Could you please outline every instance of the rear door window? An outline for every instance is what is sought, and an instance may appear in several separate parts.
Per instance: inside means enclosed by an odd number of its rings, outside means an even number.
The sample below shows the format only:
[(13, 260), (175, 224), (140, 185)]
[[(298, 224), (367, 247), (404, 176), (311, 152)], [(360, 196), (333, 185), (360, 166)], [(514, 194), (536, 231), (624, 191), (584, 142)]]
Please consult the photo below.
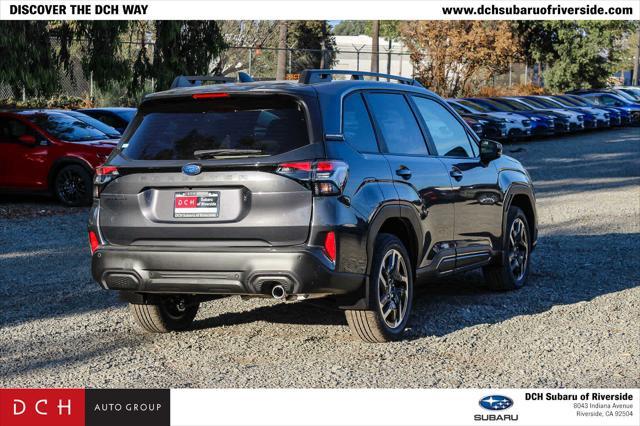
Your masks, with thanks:
[(226, 155), (247, 157), (277, 155), (310, 144), (305, 112), (302, 104), (296, 99), (290, 96), (274, 95), (233, 95), (225, 98), (193, 100), (167, 100), (146, 106), (140, 111), (133, 124), (134, 130), (121, 142), (122, 153), (133, 160), (189, 160), (198, 158), (196, 151), (220, 150), (221, 154), (210, 158), (220, 158)]
[(415, 117), (406, 99), (401, 94), (389, 93), (378, 93), (372, 92), (367, 94), (366, 98), (378, 129), (384, 141), (388, 153), (403, 155), (428, 155), (426, 144)]
[(476, 157), (469, 139), (468, 133), (460, 122), (446, 109), (438, 103), (430, 99), (414, 96), (413, 99), (429, 131), (432, 141), (436, 148), (438, 155), (450, 157)]
[(378, 153), (378, 148), (376, 138), (371, 122), (370, 117), (360, 93), (349, 95), (344, 102), (343, 113), (343, 134), (346, 142), (359, 152), (364, 153)]

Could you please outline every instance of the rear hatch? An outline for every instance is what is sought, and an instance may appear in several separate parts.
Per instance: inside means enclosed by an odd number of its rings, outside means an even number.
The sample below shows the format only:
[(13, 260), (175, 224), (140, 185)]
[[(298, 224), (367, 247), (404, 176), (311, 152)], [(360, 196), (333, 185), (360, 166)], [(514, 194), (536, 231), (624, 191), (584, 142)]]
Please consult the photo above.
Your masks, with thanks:
[(305, 243), (308, 237), (312, 210), (312, 191), (302, 183), (276, 173), (279, 164), (295, 160), (320, 158), (324, 153), (322, 143), (313, 143), (307, 102), (300, 98), (278, 94), (229, 94), (216, 92), (214, 97), (184, 97), (155, 100), (143, 104), (109, 164), (115, 169), (112, 180), (97, 189), (100, 193), (99, 222), (103, 238), (109, 243), (121, 245), (229, 247), (238, 246), (279, 246)]

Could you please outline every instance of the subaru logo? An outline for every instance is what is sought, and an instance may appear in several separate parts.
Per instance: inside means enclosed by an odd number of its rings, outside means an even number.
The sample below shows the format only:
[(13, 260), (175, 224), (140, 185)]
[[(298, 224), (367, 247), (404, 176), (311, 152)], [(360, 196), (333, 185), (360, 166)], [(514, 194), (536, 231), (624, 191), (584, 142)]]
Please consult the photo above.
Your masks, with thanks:
[(194, 176), (200, 174), (202, 169), (200, 165), (191, 163), (192, 164), (187, 164), (182, 167), (182, 172), (187, 175)]
[(479, 402), (479, 405), (484, 408), (492, 411), (503, 410), (509, 408), (513, 405), (513, 401), (509, 398), (505, 396), (497, 395), (493, 395), (482, 398)]

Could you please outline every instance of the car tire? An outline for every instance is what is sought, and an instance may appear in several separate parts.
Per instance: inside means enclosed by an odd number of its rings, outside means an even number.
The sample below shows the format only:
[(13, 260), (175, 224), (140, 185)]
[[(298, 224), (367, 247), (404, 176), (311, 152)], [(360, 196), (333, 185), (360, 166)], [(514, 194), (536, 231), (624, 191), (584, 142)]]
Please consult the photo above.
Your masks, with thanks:
[(77, 164), (72, 164), (62, 167), (56, 174), (53, 183), (53, 188), (56, 198), (62, 203), (68, 206), (83, 206), (90, 205), (92, 201), (92, 174), (84, 167)]
[(181, 331), (190, 327), (199, 309), (199, 302), (193, 300), (182, 296), (164, 296), (158, 303), (150, 304), (129, 304), (130, 310), (137, 323), (143, 330), (153, 333), (165, 333), (173, 331)]
[(530, 270), (531, 238), (529, 225), (525, 213), (519, 208), (511, 205), (508, 211), (506, 230), (503, 241), (502, 259), (497, 264), (486, 266), (483, 269), (485, 280), (487, 285), (490, 289), (504, 291), (518, 289), (525, 285)]
[(369, 281), (369, 306), (374, 308), (369, 310), (346, 310), (346, 319), (353, 334), (365, 342), (380, 343), (396, 340), (402, 336), (410, 315), (413, 299), (413, 283), (414, 275), (409, 255), (402, 241), (392, 234), (381, 234), (376, 237)]

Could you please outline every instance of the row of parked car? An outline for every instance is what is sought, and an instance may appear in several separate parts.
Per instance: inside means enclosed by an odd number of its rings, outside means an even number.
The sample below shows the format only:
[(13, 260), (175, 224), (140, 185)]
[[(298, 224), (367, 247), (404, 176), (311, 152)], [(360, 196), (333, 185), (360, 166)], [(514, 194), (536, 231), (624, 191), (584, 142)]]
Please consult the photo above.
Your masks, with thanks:
[(97, 108), (93, 109), (67, 110), (48, 109), (0, 111), (0, 192), (48, 192), (53, 194), (64, 204), (74, 206), (91, 204), (92, 196), (92, 182), (95, 169), (104, 162), (116, 145), (125, 129), (135, 114), (136, 108)]
[(598, 89), (574, 91), (561, 95), (545, 96), (525, 96), (448, 99), (449, 103), (481, 137), (498, 140), (508, 140), (564, 134), (587, 130), (640, 124), (640, 87), (621, 87), (612, 89)]
[[(33, 192), (51, 192), (64, 204), (74, 206), (90, 204), (92, 199), (92, 180), (96, 168), (103, 163), (116, 145), (125, 129), (136, 113), (136, 108), (95, 108), (91, 109), (67, 110), (48, 109), (0, 111), (0, 191)], [(637, 125), (640, 121), (640, 87), (621, 87), (607, 90), (586, 90), (551, 96), (527, 96), (449, 99), (449, 103), (481, 137), (500, 141), (561, 134), (616, 126)]]

